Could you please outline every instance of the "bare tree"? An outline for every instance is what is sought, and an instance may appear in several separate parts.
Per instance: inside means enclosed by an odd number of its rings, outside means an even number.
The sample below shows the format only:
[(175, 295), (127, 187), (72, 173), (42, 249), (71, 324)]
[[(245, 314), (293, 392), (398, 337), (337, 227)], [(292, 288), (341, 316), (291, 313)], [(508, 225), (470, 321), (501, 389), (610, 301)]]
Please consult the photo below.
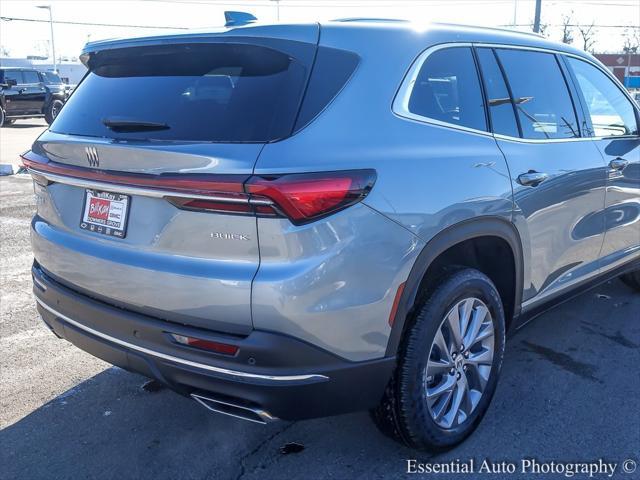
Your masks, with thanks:
[(640, 29), (633, 28), (631, 29), (626, 29), (623, 35), (624, 40), (623, 53), (638, 53), (640, 50)]
[(584, 51), (589, 52), (593, 52), (593, 48), (595, 44), (595, 35), (596, 33), (594, 29), (594, 22), (590, 23), (592, 24), (586, 26), (584, 25), (578, 25), (577, 28), (582, 38)]
[(0, 46), (0, 56), (5, 57), (9, 57), (10, 55), (10, 51), (7, 46), (1, 45)]
[(550, 24), (546, 23), (541, 22), (539, 26), (539, 34), (543, 36), (543, 37), (547, 37), (548, 36), (547, 33), (549, 25)]
[(569, 12), (571, 13), (562, 16), (562, 43), (568, 44), (572, 44), (574, 40), (573, 35), (573, 11)]
[[(545, 37), (547, 37), (547, 31), (549, 27), (549, 24), (541, 21), (538, 28), (539, 28), (538, 32), (537, 33)], [(533, 31), (534, 25), (534, 23), (531, 23), (530, 25)]]

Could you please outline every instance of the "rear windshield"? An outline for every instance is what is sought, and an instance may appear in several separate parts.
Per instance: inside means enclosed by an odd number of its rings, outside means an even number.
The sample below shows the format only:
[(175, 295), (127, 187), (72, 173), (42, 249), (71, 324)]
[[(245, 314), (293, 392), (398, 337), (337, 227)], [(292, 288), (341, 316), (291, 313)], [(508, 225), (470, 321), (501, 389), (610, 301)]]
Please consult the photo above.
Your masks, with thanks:
[(95, 54), (89, 62), (90, 71), (75, 91), (52, 125), (51, 130), (57, 133), (136, 140), (200, 141), (215, 142), (265, 142), (285, 137), (291, 134), (309, 73), (315, 46), (296, 47), (298, 55), (268, 46), (236, 43), (199, 43), (106, 50)]

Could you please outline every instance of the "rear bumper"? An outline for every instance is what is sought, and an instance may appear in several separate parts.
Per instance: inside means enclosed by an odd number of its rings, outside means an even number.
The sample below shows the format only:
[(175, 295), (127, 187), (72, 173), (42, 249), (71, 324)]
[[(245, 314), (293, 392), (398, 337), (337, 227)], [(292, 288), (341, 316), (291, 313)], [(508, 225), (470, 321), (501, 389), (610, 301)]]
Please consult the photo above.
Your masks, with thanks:
[[(267, 412), (270, 416), (288, 420), (294, 420), (332, 415), (371, 408), (378, 403), (395, 365), (395, 357), (362, 362), (350, 362), (312, 345), (285, 335), (255, 330), (247, 336), (229, 336), (130, 312), (95, 300), (64, 287), (35, 265), (32, 271), (38, 310), (46, 324), (58, 335), (91, 354), (120, 367), (155, 379), (184, 395), (197, 394)], [(190, 336), (237, 345), (240, 349), (234, 357), (207, 352), (173, 342), (170, 333)]]

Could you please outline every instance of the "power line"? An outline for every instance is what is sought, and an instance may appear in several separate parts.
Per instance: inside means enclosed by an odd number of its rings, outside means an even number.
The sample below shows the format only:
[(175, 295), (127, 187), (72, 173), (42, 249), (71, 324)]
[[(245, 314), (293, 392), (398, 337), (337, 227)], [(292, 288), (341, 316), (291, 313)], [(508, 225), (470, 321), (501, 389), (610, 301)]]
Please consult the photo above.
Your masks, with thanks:
[[(60, 24), (94, 26), (114, 27), (133, 28), (158, 29), (187, 29), (187, 27), (163, 26), (136, 25), (116, 24), (97, 23), (85, 22), (53, 20), (53, 23)], [(5, 21), (22, 21), (26, 22), (49, 23), (51, 22), (48, 20), (26, 18), (12, 17), (0, 16), (0, 20)]]
[[(640, 26), (632, 25), (605, 25), (593, 24), (593, 28), (623, 28), (640, 29)], [(519, 24), (515, 25), (513, 24), (509, 24), (499, 25), (502, 27), (531, 27), (530, 23), (525, 24)], [(566, 24), (566, 26), (570, 27), (591, 26), (591, 24), (581, 23), (574, 23), (572, 24)], [(545, 24), (548, 27), (561, 27), (565, 26), (565, 24)]]

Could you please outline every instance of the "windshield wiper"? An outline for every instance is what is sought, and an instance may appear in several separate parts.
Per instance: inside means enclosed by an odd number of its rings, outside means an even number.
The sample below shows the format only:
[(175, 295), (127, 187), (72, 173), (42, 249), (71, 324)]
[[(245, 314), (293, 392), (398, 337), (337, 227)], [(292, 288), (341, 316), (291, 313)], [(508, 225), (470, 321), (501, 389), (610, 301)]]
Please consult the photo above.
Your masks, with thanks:
[(103, 125), (116, 132), (122, 133), (166, 130), (170, 129), (169, 125), (164, 123), (115, 118), (107, 118), (102, 120)]

